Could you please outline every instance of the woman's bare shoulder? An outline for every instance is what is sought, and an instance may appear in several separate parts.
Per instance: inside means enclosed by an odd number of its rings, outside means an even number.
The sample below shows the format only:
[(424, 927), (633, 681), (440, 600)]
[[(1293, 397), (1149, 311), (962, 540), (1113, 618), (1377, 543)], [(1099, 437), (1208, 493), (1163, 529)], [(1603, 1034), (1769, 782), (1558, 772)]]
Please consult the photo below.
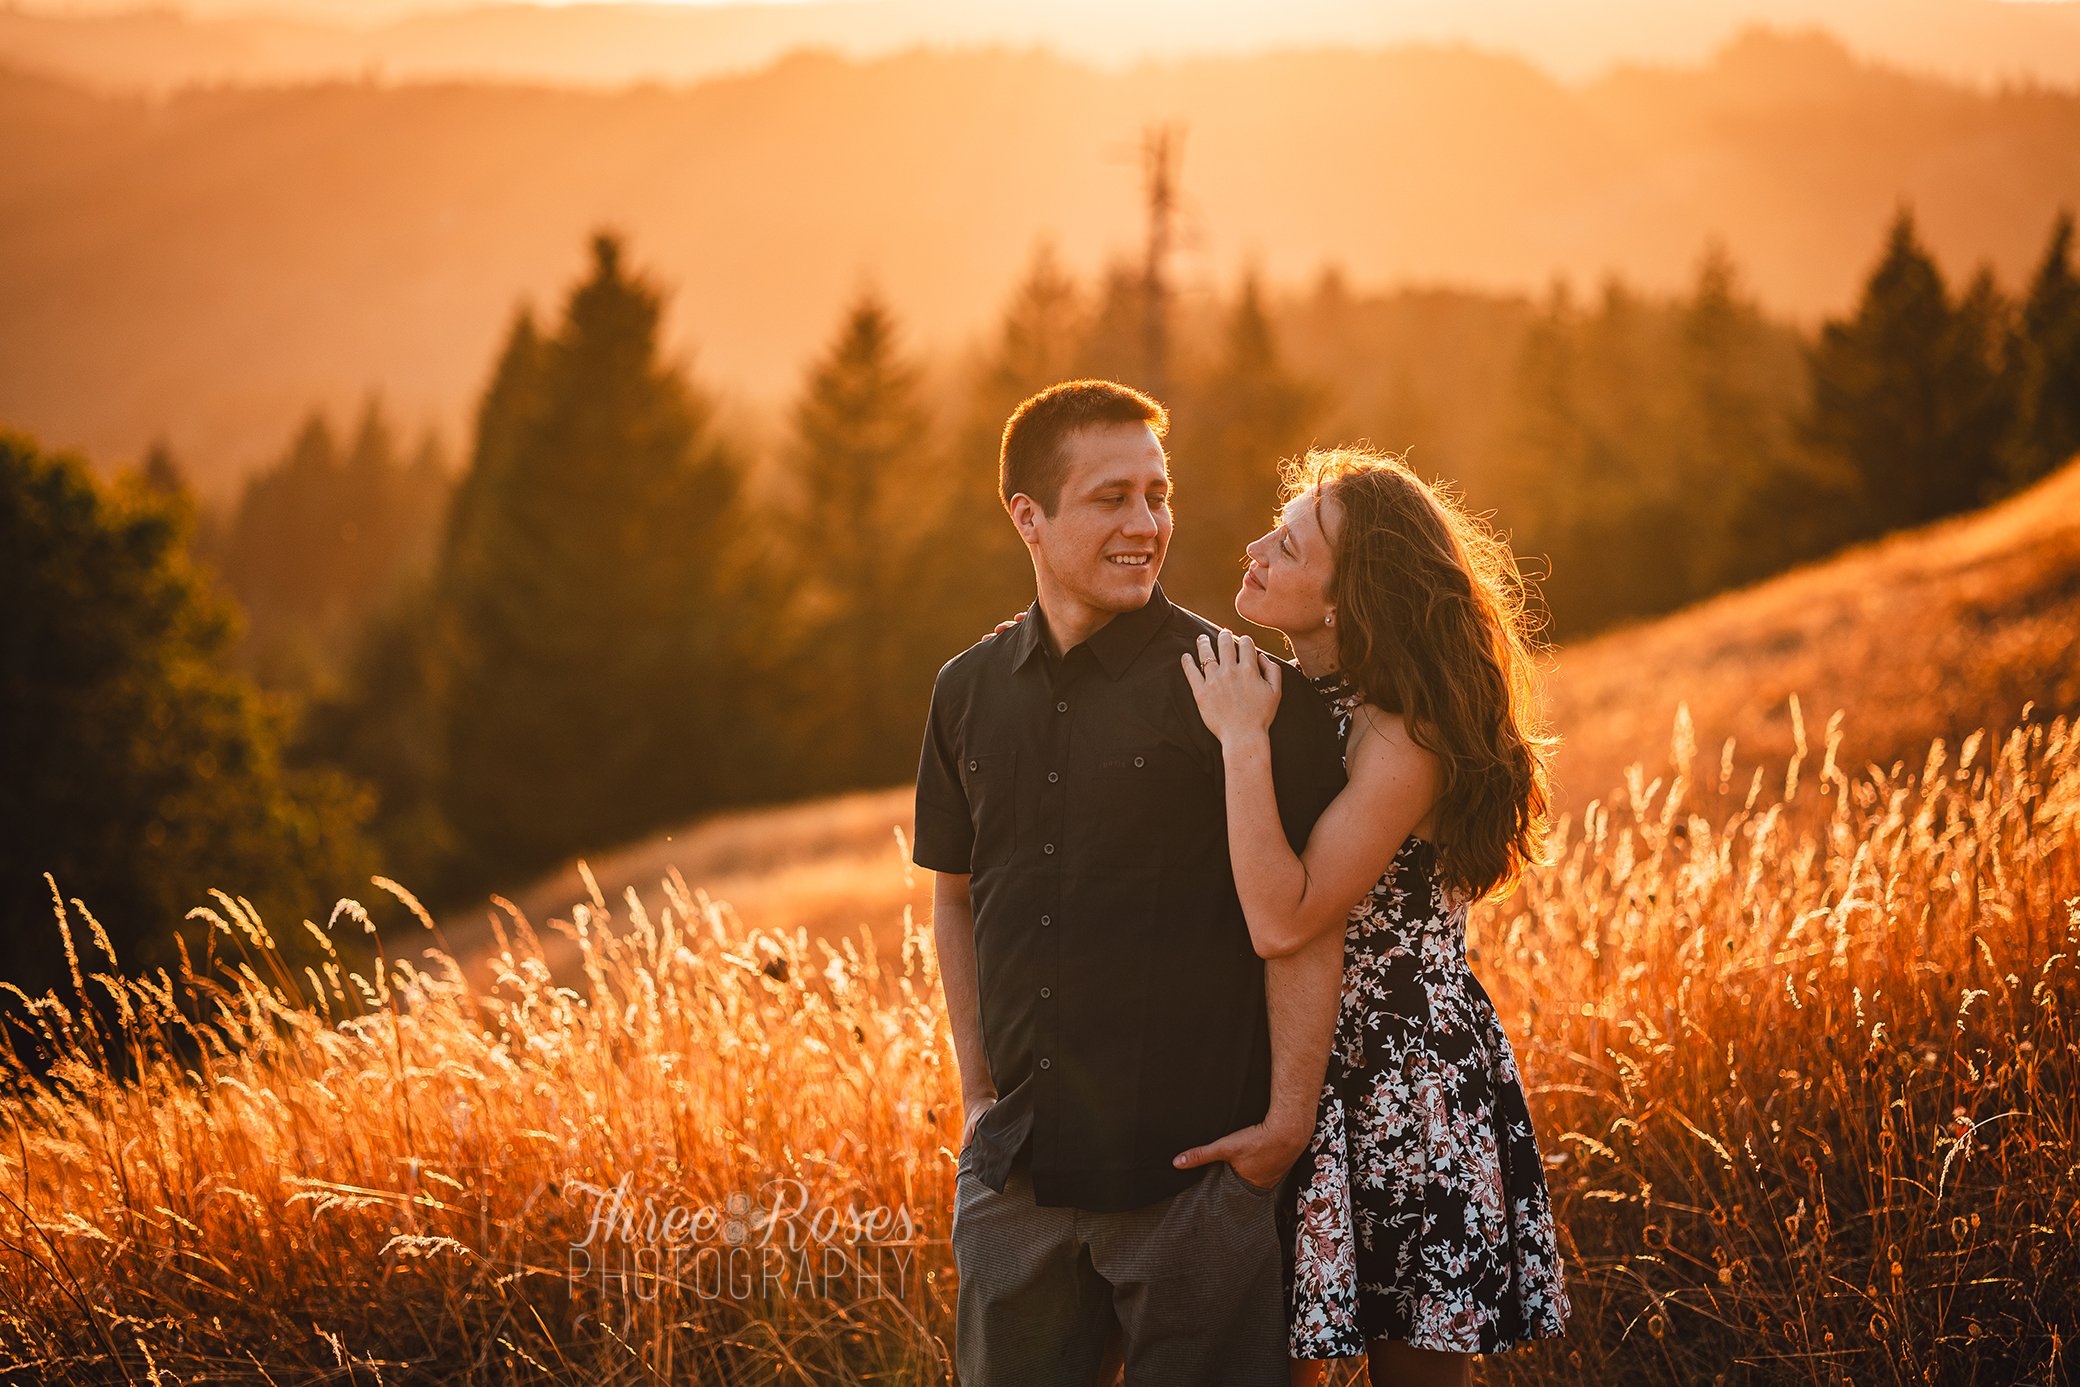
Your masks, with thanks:
[(1399, 781), (1414, 776), (1434, 780), (1439, 771), (1436, 755), (1418, 744), (1410, 732), (1404, 715), (1383, 710), (1371, 704), (1362, 704), (1353, 710), (1352, 724), (1347, 741), (1347, 762), (1350, 775), (1355, 782), (1362, 770)]

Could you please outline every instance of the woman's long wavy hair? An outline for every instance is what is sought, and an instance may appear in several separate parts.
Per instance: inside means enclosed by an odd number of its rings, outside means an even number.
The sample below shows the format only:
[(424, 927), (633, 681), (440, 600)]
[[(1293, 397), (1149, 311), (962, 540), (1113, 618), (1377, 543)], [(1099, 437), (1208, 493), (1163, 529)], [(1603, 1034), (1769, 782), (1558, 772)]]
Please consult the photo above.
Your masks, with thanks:
[(1526, 866), (1542, 861), (1550, 814), (1548, 763), (1555, 741), (1539, 722), (1534, 628), (1526, 612), (1527, 586), (1509, 546), (1447, 492), (1423, 482), (1398, 458), (1357, 447), (1312, 451), (1282, 470), (1286, 500), (1312, 490), (1335, 502), (1341, 516), (1328, 595), (1335, 608), (1340, 665), (1369, 704), (1402, 716), (1414, 742), (1439, 758), (1443, 786), (1435, 809), (1442, 878), (1470, 901), (1512, 890)]

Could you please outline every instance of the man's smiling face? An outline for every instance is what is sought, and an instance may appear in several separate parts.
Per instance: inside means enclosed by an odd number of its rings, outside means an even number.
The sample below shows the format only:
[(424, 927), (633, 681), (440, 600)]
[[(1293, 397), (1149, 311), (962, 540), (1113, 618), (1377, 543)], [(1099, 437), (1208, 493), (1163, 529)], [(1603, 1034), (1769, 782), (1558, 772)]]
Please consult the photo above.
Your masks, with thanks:
[(1160, 441), (1146, 423), (1093, 425), (1075, 431), (1063, 442), (1064, 468), (1058, 502), (1052, 515), (1033, 507), (1031, 542), (1059, 597), (1099, 615), (1138, 611), (1151, 597), (1172, 531), (1167, 463)]

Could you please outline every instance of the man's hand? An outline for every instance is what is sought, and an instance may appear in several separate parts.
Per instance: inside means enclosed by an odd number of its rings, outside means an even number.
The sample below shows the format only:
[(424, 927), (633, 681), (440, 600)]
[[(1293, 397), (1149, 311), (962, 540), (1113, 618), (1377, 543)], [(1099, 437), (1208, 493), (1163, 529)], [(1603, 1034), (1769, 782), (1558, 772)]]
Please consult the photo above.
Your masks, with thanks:
[(961, 1136), (960, 1148), (965, 1149), (972, 1137), (973, 1133), (981, 1118), (997, 1102), (997, 1094), (991, 1093), (978, 1096), (972, 1099), (964, 1099), (964, 1117)]
[(1211, 1143), (1187, 1150), (1173, 1159), (1176, 1168), (1187, 1169), (1225, 1160), (1246, 1183), (1262, 1189), (1274, 1188), (1306, 1149), (1310, 1134), (1277, 1131), (1260, 1122), (1231, 1133)]

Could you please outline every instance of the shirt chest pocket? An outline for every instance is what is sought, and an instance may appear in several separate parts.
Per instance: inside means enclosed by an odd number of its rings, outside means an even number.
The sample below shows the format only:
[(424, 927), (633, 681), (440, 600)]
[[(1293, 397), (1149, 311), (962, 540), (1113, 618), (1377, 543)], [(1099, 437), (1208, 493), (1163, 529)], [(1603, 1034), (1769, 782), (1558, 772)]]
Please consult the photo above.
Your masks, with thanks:
[(1094, 781), (1102, 810), (1130, 831), (1123, 840), (1132, 852), (1143, 852), (1170, 839), (1187, 839), (1195, 832), (1203, 832), (1208, 817), (1220, 808), (1220, 787), (1175, 746), (1159, 744), (1121, 749), (1100, 758)]
[(972, 859), (976, 867), (1010, 860), (1018, 846), (1017, 819), (1016, 753), (1009, 751), (969, 752), (958, 765), (974, 831)]

